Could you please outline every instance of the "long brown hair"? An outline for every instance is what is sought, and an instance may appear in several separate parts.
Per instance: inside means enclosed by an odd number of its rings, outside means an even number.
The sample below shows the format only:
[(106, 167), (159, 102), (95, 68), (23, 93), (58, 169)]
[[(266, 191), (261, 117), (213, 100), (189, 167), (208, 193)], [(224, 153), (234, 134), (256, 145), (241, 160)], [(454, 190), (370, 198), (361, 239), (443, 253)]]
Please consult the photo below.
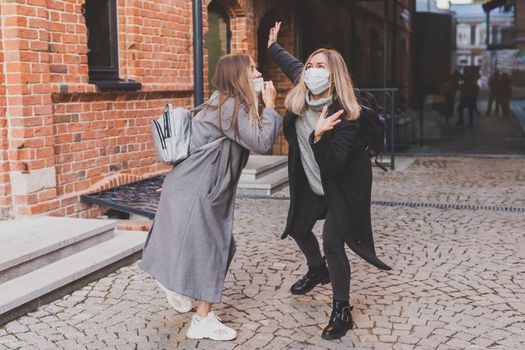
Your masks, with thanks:
[(224, 103), (230, 98), (234, 98), (234, 109), (231, 118), (231, 125), (234, 129), (237, 137), (239, 133), (238, 120), (239, 108), (245, 108), (249, 114), (252, 124), (256, 127), (260, 127), (261, 121), (256, 102), (256, 94), (251, 73), (250, 60), (250, 56), (239, 54), (229, 54), (222, 57), (217, 64), (216, 70), (213, 79), (213, 83), (216, 87), (219, 95), (217, 104), (212, 104), (210, 100), (205, 105), (205, 109), (210, 108), (218, 111), (217, 114), (219, 128), (222, 130), (222, 122), (221, 109)]
[(321, 53), (325, 55), (327, 59), (331, 73), (331, 94), (334, 100), (345, 110), (346, 118), (350, 120), (355, 120), (359, 118), (361, 108), (356, 98), (352, 81), (346, 64), (341, 54), (334, 50), (330, 49), (321, 48), (312, 53), (309, 57), (306, 62), (298, 84), (290, 91), (285, 100), (285, 107), (289, 110), (298, 115), (302, 115), (306, 108), (306, 95), (308, 92), (304, 79), (306, 68), (308, 64), (314, 56)]

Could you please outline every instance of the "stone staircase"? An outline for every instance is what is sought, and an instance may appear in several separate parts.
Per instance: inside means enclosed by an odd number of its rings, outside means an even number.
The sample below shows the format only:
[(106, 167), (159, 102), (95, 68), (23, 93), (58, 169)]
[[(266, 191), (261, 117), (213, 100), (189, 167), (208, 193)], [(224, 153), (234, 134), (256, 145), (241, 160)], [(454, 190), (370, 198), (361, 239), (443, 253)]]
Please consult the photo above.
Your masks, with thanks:
[(237, 190), (237, 195), (241, 197), (258, 196), (269, 196), (280, 190), (288, 185), (287, 156), (271, 156), (251, 155), (246, 166), (242, 172)]
[(40, 305), (58, 298), (139, 258), (148, 232), (116, 231), (117, 222), (112, 220), (102, 220), (50, 217), (35, 217), (0, 222), (0, 324), (10, 321), (36, 308)]

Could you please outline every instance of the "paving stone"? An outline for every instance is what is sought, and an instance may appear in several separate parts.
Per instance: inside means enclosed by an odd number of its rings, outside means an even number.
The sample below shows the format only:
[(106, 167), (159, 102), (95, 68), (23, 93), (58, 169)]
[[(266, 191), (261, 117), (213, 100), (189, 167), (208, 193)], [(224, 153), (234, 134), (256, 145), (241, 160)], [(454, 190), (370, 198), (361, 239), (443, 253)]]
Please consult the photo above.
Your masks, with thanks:
[[(238, 331), (238, 338), (232, 342), (194, 341), (185, 337), (191, 313), (179, 314), (169, 306), (164, 294), (150, 277), (133, 264), (115, 272), (0, 328), (0, 349), (252, 349), (256, 348), (283, 349), (520, 349), (525, 349), (525, 277), (525, 259), (520, 249), (523, 245), (523, 214), (502, 211), (371, 206), (377, 254), (394, 268), (390, 272), (380, 271), (347, 250), (352, 268), (351, 297), (355, 327), (339, 341), (325, 341), (319, 337), (331, 313), (331, 285), (319, 286), (303, 297), (289, 294), (289, 287), (307, 271), (307, 266), (292, 239), (281, 240), (280, 235), (285, 224), (288, 202), (284, 200), (260, 200), (238, 199), (234, 230), (237, 246), (237, 253), (226, 279), (223, 303), (214, 307), (218, 315)], [(419, 158), (404, 172), (374, 173), (373, 200), (525, 207), (524, 159)], [(322, 221), (314, 227), (314, 233), (321, 239)]]

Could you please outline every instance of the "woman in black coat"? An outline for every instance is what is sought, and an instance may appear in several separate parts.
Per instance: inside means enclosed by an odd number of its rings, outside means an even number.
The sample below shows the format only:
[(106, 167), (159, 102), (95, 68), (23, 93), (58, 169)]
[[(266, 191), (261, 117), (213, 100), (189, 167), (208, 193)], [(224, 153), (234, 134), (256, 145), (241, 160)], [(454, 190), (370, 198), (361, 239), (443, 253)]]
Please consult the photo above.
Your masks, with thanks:
[[(324, 339), (337, 339), (345, 335), (352, 325), (349, 301), (350, 275), (350, 265), (344, 249), (346, 244), (358, 255), (380, 269), (389, 270), (388, 266), (378, 259), (375, 253), (370, 216), (372, 173), (370, 159), (360, 136), (359, 121), (360, 110), (346, 65), (340, 54), (333, 50), (321, 49), (313, 53), (304, 65), (282, 48), (276, 42), (281, 23), (277, 22), (270, 32), (268, 47), (269, 54), (295, 86), (286, 98), (285, 105), (287, 109), (283, 124), (284, 135), (289, 144), (288, 166), (291, 198), (286, 227), (281, 238), (292, 236), (305, 256), (309, 267), (308, 273), (291, 287), (292, 294), (305, 294), (319, 284), (331, 282), (333, 293), (333, 311), (328, 325), (321, 334)], [(316, 237), (312, 232), (314, 224), (321, 219), (326, 219), (323, 230), (323, 246), (326, 262), (322, 256)]]

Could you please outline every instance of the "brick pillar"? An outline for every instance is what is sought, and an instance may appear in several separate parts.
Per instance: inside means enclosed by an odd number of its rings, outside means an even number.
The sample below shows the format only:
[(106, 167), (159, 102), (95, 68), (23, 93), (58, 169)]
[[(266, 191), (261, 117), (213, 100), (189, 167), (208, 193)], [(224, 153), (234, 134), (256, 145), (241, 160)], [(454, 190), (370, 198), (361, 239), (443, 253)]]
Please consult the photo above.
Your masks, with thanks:
[(242, 1), (238, 1), (235, 9), (233, 9), (235, 16), (231, 19), (232, 41), (232, 52), (248, 54), (255, 58), (256, 50), (256, 25), (254, 21), (254, 7), (253, 1), (244, 0)]
[(56, 190), (51, 92), (49, 65), (48, 36), (48, 12), (45, 1), (28, 0), (24, 3), (2, 3), (2, 33), (3, 37), (6, 107), (5, 117), (7, 130), (6, 140), (9, 157), (9, 165), (13, 212), (15, 216), (39, 214), (56, 208), (59, 204), (56, 198)]
[(515, 3), (516, 17), (516, 21), (515, 25), (516, 25), (515, 41), (517, 49), (525, 50), (525, 4), (521, 1), (517, 0)]

